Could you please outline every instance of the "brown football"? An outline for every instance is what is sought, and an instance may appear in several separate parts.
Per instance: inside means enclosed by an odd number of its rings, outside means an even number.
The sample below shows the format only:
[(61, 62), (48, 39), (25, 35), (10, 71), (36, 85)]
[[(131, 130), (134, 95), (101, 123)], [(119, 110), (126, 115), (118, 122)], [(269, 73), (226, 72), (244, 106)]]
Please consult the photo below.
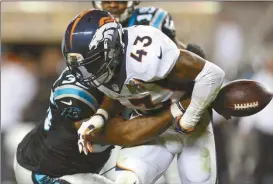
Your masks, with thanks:
[(229, 116), (240, 117), (249, 116), (257, 113), (267, 106), (267, 105), (271, 100), (273, 96), (261, 83), (251, 80), (241, 79), (243, 80), (238, 80), (230, 82), (222, 87), (219, 93), (216, 98), (212, 104), (213, 109), (220, 114), (227, 118), (231, 117)]

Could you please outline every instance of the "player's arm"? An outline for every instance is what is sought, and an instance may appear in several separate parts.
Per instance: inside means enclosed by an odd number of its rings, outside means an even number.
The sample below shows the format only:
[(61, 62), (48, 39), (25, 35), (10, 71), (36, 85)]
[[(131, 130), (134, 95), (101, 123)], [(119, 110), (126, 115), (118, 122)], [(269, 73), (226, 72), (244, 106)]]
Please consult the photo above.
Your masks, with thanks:
[(87, 137), (87, 140), (91, 140), (97, 142), (106, 144), (110, 144), (124, 146), (132, 146), (136, 145), (141, 144), (151, 139), (165, 131), (171, 124), (172, 116), (169, 110), (166, 110), (154, 116), (143, 116), (135, 118), (130, 120), (126, 120), (119, 116), (109, 119), (104, 128), (104, 130), (102, 133)]
[(82, 123), (82, 125), (78, 132), (85, 131), (86, 127), (90, 132), (89, 135), (93, 129), (94, 130), (93, 133), (100, 131), (109, 118), (110, 118), (121, 112), (125, 108), (119, 102), (119, 101), (113, 99), (105, 95), (101, 104), (94, 115), (88, 120)]
[(168, 75), (167, 77), (168, 81), (173, 83), (177, 85), (182, 85), (186, 82), (194, 81), (195, 82), (191, 98), (191, 102), (189, 106), (185, 112), (179, 123), (182, 129), (188, 130), (192, 130), (199, 121), (201, 117), (205, 110), (216, 97), (218, 93), (223, 82), (224, 76), (225, 75), (224, 71), (214, 64), (210, 62), (205, 60), (193, 53), (186, 50), (180, 50), (180, 54), (177, 60), (175, 65)]
[[(170, 109), (166, 109), (152, 116), (141, 116), (134, 118), (130, 120), (125, 120), (121, 117), (114, 117), (109, 120), (105, 126), (104, 131), (100, 134), (94, 136), (90, 136), (87, 138), (93, 141), (100, 142), (106, 144), (111, 144), (123, 146), (132, 146), (136, 145), (141, 144), (148, 141), (164, 132), (172, 124), (173, 120), (173, 115)], [(181, 101), (181, 105), (185, 108), (190, 104), (190, 98), (185, 100)], [(81, 126), (78, 122), (77, 127)], [(172, 105), (175, 106), (175, 104)]]
[(89, 118), (85, 120), (81, 123), (79, 128), (77, 132), (78, 134), (78, 146), (80, 154), (83, 150), (86, 155), (88, 154), (88, 149), (91, 153), (93, 149), (90, 141), (87, 140), (87, 136), (99, 134), (105, 125), (109, 118), (113, 117), (115, 115), (123, 110), (123, 106), (117, 101), (106, 96), (104, 96), (104, 98), (101, 104), (92, 117)]

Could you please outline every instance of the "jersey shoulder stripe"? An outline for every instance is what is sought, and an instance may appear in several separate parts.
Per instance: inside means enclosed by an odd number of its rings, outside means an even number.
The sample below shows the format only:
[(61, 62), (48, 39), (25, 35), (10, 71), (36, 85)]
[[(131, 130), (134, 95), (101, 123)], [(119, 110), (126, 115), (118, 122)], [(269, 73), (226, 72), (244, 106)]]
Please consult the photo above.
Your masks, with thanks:
[(134, 11), (131, 17), (130, 16), (128, 23), (128, 27), (130, 27), (134, 25), (135, 25), (137, 14), (136, 10), (135, 13)]
[(155, 14), (153, 18), (150, 23), (150, 25), (156, 28), (161, 29), (161, 28), (166, 16), (167, 16), (167, 12), (161, 9), (158, 9), (158, 10)]
[(73, 85), (64, 85), (59, 87), (58, 86), (55, 90), (54, 95), (54, 100), (56, 100), (69, 97), (77, 99), (85, 103), (91, 108), (92, 108), (95, 112), (99, 105), (95, 97), (87, 91), (77, 86)]
[(44, 129), (45, 131), (49, 131), (51, 126), (52, 126), (52, 121), (51, 123), (52, 119), (52, 111), (50, 107), (49, 107), (47, 111), (47, 117), (45, 118), (44, 125)]

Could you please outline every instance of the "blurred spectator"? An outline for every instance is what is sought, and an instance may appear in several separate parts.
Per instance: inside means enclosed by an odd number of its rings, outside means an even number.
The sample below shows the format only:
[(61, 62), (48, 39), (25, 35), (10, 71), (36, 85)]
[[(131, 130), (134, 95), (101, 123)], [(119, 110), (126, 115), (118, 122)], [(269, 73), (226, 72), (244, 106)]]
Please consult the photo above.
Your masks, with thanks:
[(2, 131), (7, 131), (11, 127), (15, 126), (14, 124), (19, 122), (22, 120), (23, 112), (24, 107), (31, 101), (36, 92), (37, 87), (37, 83), (35, 75), (36, 69), (36, 61), (34, 57), (30, 54), (26, 52), (24, 53), (17, 51), (17, 53), (10, 53), (6, 56), (6, 60), (2, 61), (1, 68), (1, 125)]
[[(232, 170), (235, 168), (240, 168), (236, 174), (231, 173), (233, 178), (237, 181), (236, 175), (240, 175), (240, 171), (249, 172), (245, 173), (250, 179), (254, 177), (252, 182), (255, 184), (263, 184), (265, 180), (269, 175), (273, 176), (273, 146), (272, 148), (273, 140), (273, 120), (272, 116), (273, 108), (273, 100), (271, 100), (267, 107), (260, 112), (252, 116), (246, 117), (240, 119), (239, 124), (238, 138), (235, 143), (237, 148), (236, 150), (237, 154), (232, 162), (235, 162), (234, 167), (230, 169)], [(269, 90), (273, 92), (273, 56), (271, 51), (271, 56), (266, 62), (264, 68), (253, 76), (252, 79), (257, 81), (265, 85)], [(269, 183), (273, 183), (272, 179)], [(239, 179), (240, 184), (243, 184)]]
[(220, 21), (218, 26), (216, 29), (215, 37), (214, 54), (213, 61), (225, 71), (227, 80), (232, 80), (236, 78), (238, 74), (238, 70), (242, 56), (244, 47), (243, 46), (244, 41), (243, 38), (243, 33), (240, 26), (236, 21), (232, 19), (232, 15), (225, 12), (224, 12), (220, 14)]
[(12, 171), (13, 155), (12, 151), (15, 144), (7, 145), (5, 141), (6, 138), (14, 128), (18, 127), (22, 121), (23, 113), (24, 108), (29, 104), (36, 92), (37, 88), (37, 81), (35, 76), (36, 70), (36, 58), (30, 53), (23, 50), (19, 47), (13, 47), (11, 52), (2, 53), (3, 55), (1, 63), (1, 143), (2, 147), (1, 152), (1, 167), (5, 169), (1, 169), (1, 182), (7, 180), (12, 180), (14, 176)]
[(3, 61), (1, 69), (1, 110), (2, 118), (1, 116), (2, 129), (1, 134), (4, 147), (1, 152), (2, 162), (2, 174), (2, 181), (7, 183), (10, 182), (12, 183), (14, 179), (12, 167), (14, 154), (18, 144), (22, 139), (32, 128), (38, 122), (43, 121), (48, 105), (48, 101), (51, 87), (53, 83), (59, 75), (60, 67), (63, 62), (60, 47), (50, 46), (33, 45), (29, 44), (30, 45), (24, 45), (12, 46), (12, 52), (4, 53), (3, 58), (2, 56)]
[[(242, 57), (244, 46), (243, 33), (240, 26), (236, 21), (231, 13), (224, 9), (219, 15), (218, 26), (216, 27), (214, 41), (213, 57), (212, 61), (224, 70), (226, 74), (224, 84), (228, 82), (237, 78), (240, 64)], [(228, 121), (214, 111), (213, 115), (213, 119), (216, 148), (218, 168), (218, 175), (219, 183), (224, 184), (229, 184), (228, 177), (228, 147), (230, 140), (233, 135), (233, 130), (235, 129), (235, 125), (236, 119), (232, 118), (232, 119)]]
[(38, 122), (43, 121), (44, 117), (45, 117), (47, 108), (48, 108), (49, 102), (50, 91), (51, 87), (54, 82), (58, 77), (59, 73), (59, 68), (62, 63), (64, 63), (60, 47), (51, 46), (49, 47), (45, 47), (42, 52), (40, 58), (40, 63), (38, 67), (38, 82), (39, 84), (38, 91), (33, 99), (29, 105), (25, 110), (24, 117), (24, 121), (31, 121)]

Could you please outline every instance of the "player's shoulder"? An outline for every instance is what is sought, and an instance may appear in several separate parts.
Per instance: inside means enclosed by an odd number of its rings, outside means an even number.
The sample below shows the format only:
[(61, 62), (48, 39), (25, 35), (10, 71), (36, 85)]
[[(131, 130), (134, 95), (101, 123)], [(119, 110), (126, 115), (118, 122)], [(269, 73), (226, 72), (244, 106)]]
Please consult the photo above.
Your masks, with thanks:
[(72, 103), (74, 107), (74, 105), (77, 104), (81, 104), (83, 103), (95, 110), (99, 107), (99, 103), (100, 103), (103, 97), (103, 94), (96, 88), (84, 82), (77, 80), (75, 76), (71, 74), (69, 70), (65, 69), (53, 85), (52, 90), (52, 97), (55, 102), (55, 103), (65, 105), (63, 104), (70, 106)]
[(168, 12), (160, 8), (152, 7), (138, 7), (140, 8), (136, 8), (133, 13), (132, 16), (129, 21), (129, 26), (136, 25), (150, 25), (157, 28), (161, 29), (163, 23), (165, 19), (169, 14)]
[(166, 35), (160, 30), (152, 26), (144, 25), (136, 25), (124, 29), (127, 33), (127, 51), (136, 50), (144, 50), (148, 53), (143, 55), (145, 55), (153, 57), (155, 53), (155, 52), (159, 52), (161, 49), (163, 53), (175, 49), (177, 50), (178, 48), (174, 42)]
[(125, 27), (130, 27), (134, 25), (149, 25), (161, 30), (161, 31), (173, 40), (174, 40), (175, 36), (175, 30), (174, 23), (172, 19), (170, 14), (165, 10), (160, 8), (152, 7), (137, 7), (133, 12), (129, 19), (123, 23), (124, 28)]
[(53, 85), (53, 89), (56, 89), (64, 87), (68, 85), (71, 86), (75, 86), (75, 88), (80, 88), (84, 90), (88, 90), (89, 89), (89, 85), (76, 79), (76, 77), (72, 74), (71, 73), (69, 69), (67, 68), (65, 68), (58, 78), (54, 83)]
[(158, 29), (154, 27), (148, 26), (139, 25), (137, 26), (133, 26), (126, 29), (128, 33), (128, 41), (126, 49), (126, 60), (127, 76), (134, 75), (139, 77), (135, 77), (144, 81), (151, 81), (156, 79), (165, 77), (167, 71), (176, 61), (179, 54), (179, 50), (174, 42), (167, 36)]

